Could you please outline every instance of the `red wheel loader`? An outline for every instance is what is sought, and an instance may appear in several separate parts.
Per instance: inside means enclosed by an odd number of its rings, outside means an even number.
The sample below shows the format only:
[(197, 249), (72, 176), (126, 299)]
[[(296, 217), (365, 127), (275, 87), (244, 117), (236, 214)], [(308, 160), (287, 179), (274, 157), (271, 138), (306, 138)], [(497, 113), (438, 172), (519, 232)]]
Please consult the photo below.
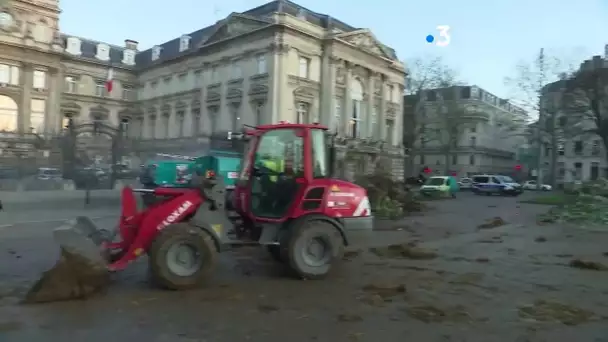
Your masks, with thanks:
[[(61, 248), (61, 258), (55, 266), (44, 274), (27, 295), (25, 301), (30, 303), (85, 298), (106, 288), (112, 272), (122, 270), (142, 255), (147, 254), (151, 276), (162, 287), (177, 290), (199, 287), (213, 269), (218, 253), (231, 246), (241, 244), (257, 244), (265, 246), (274, 258), (285, 265), (298, 277), (308, 279), (320, 279), (328, 274), (334, 261), (341, 259), (345, 246), (359, 243), (370, 236), (373, 226), (373, 219), (367, 194), (363, 188), (345, 181), (332, 178), (332, 167), (335, 154), (327, 129), (319, 125), (281, 123), (256, 127), (239, 134), (230, 134), (232, 139), (247, 139), (247, 147), (232, 200), (237, 215), (230, 215), (225, 206), (225, 188), (221, 178), (209, 172), (203, 175), (195, 175), (195, 188), (159, 188), (152, 190), (135, 190), (127, 187), (122, 190), (122, 210), (116, 233), (100, 230), (87, 218), (80, 217), (54, 230), (54, 238)], [(147, 192), (164, 199), (150, 207), (138, 212), (135, 193)]]

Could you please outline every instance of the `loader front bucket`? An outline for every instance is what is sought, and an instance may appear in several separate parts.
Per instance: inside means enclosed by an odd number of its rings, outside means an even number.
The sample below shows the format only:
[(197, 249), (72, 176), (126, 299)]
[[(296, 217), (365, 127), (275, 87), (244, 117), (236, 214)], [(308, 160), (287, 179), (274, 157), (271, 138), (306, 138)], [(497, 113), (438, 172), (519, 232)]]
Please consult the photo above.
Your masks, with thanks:
[(59, 244), (61, 253), (59, 259), (51, 269), (43, 273), (41, 277), (29, 291), (24, 299), (24, 303), (39, 303), (87, 298), (106, 289), (110, 281), (110, 276), (107, 268), (107, 264), (102, 247), (105, 238), (88, 217), (78, 217), (53, 230), (54, 240)]

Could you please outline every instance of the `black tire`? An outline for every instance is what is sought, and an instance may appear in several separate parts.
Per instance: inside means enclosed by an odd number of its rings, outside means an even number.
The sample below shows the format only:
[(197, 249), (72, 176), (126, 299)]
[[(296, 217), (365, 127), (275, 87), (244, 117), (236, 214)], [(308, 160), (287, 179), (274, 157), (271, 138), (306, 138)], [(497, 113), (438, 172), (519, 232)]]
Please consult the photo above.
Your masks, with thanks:
[[(157, 235), (150, 247), (148, 252), (149, 256), (149, 265), (153, 281), (165, 288), (173, 290), (184, 290), (199, 287), (208, 277), (215, 267), (218, 252), (214, 243), (212, 236), (199, 228), (194, 227), (186, 223), (178, 223), (166, 227)], [(173, 273), (167, 263), (167, 255), (170, 247), (177, 243), (183, 243), (196, 250), (202, 258), (202, 262), (200, 266), (192, 275), (182, 276)]]
[[(333, 264), (341, 259), (344, 252), (344, 243), (342, 235), (336, 227), (331, 223), (321, 219), (310, 218), (295, 222), (289, 233), (286, 243), (281, 244), (281, 258), (299, 278), (313, 280), (325, 278), (330, 272)], [(303, 255), (303, 250), (308, 242), (313, 238), (317, 238), (322, 240), (329, 255), (323, 264), (319, 265), (310, 265), (305, 259)]]

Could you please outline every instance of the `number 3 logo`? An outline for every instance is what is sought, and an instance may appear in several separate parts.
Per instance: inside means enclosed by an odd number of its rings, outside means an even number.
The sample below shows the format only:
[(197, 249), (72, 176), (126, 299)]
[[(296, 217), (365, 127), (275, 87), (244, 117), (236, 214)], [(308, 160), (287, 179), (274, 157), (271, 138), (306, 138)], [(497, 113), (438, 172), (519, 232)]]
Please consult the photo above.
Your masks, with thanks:
[(441, 25), (436, 27), (439, 32), (439, 36), (443, 39), (442, 40), (438, 40), (436, 43), (437, 46), (444, 47), (449, 45), (451, 40), (450, 33), (450, 27), (446, 25)]

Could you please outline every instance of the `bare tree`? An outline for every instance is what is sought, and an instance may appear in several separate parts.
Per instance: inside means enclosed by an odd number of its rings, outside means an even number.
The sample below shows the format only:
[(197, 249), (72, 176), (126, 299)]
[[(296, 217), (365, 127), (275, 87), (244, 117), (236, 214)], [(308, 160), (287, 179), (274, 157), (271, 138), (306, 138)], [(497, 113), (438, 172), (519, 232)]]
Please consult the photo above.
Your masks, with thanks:
[(456, 72), (445, 64), (441, 57), (432, 57), (430, 58), (415, 58), (405, 64), (408, 66), (407, 74), (405, 82), (404, 125), (403, 139), (405, 148), (409, 151), (409, 156), (406, 160), (406, 175), (412, 176), (417, 173), (413, 169), (413, 162), (416, 155), (424, 155), (424, 151), (421, 147), (437, 139), (438, 135), (433, 132), (429, 126), (421, 120), (427, 116), (428, 109), (426, 105), (425, 90), (444, 88), (452, 86), (458, 83), (456, 80)]
[(545, 151), (545, 140), (551, 140), (551, 161), (550, 176), (551, 182), (555, 184), (555, 177), (556, 159), (558, 147), (558, 137), (555, 129), (556, 125), (555, 121), (562, 104), (557, 104), (553, 101), (549, 106), (542, 98), (547, 92), (546, 84), (567, 78), (573, 69), (572, 63), (565, 63), (554, 56), (548, 56), (542, 47), (537, 57), (532, 61), (522, 61), (516, 67), (515, 76), (505, 78), (505, 84), (511, 88), (511, 101), (525, 110), (527, 117), (527, 121), (535, 121), (533, 136), (531, 140), (535, 146), (538, 153), (536, 167), (538, 183), (539, 188), (542, 182), (541, 170), (543, 165), (542, 156)]

